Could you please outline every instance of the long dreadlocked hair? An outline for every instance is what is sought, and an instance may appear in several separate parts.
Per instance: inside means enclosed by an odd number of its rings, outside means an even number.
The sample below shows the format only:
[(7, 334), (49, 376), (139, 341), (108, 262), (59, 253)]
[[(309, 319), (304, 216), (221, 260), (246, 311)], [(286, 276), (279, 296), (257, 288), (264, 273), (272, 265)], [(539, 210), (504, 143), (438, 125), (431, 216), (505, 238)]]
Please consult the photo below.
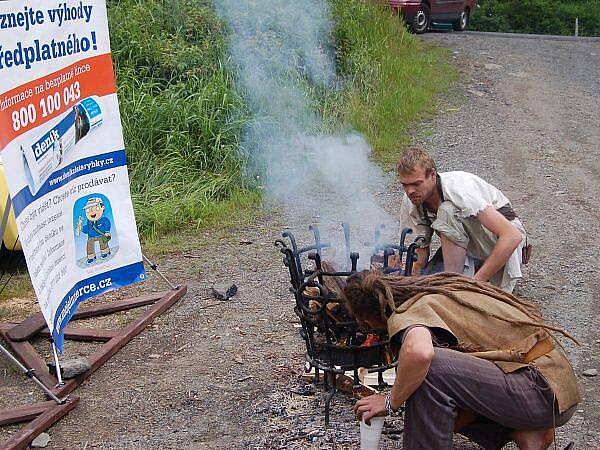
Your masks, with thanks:
[[(499, 320), (515, 324), (538, 327), (548, 332), (557, 331), (578, 344), (577, 339), (561, 328), (549, 325), (543, 322), (543, 318), (536, 306), (516, 296), (488, 283), (484, 283), (465, 276), (452, 273), (442, 273), (425, 276), (407, 276), (385, 275), (376, 270), (366, 270), (348, 277), (343, 293), (346, 301), (346, 305), (353, 316), (358, 320), (363, 320), (367, 318), (377, 318), (384, 321), (388, 319), (387, 307), (396, 312), (400, 312), (399, 306), (408, 303), (412, 305), (425, 295), (432, 294), (441, 294), (453, 300), (463, 306), (482, 313)], [(522, 312), (529, 320), (520, 320), (503, 317), (462, 299), (456, 291), (468, 291), (486, 295), (512, 306)]]

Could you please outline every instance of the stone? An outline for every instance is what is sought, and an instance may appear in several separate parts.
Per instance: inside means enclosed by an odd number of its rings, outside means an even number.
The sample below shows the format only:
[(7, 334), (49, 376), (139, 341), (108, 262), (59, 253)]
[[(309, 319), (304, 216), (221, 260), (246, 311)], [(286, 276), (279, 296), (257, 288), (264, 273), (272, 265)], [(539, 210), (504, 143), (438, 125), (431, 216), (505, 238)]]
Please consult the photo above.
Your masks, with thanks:
[(486, 70), (494, 70), (501, 69), (502, 67), (502, 66), (498, 64), (488, 63), (484, 65), (484, 66)]
[(51, 439), (50, 435), (47, 433), (41, 433), (32, 441), (31, 446), (33, 448), (46, 448), (49, 443)]
[(215, 298), (219, 300), (228, 300), (236, 294), (238, 289), (236, 285), (229, 283), (223, 284), (215, 284), (212, 288), (212, 292)]
[[(74, 378), (79, 375), (91, 369), (91, 366), (89, 362), (86, 358), (75, 358), (71, 359), (60, 361), (61, 374), (63, 379), (69, 379)], [(49, 370), (52, 374), (56, 375), (56, 368), (54, 362), (48, 364)]]
[(583, 375), (587, 377), (594, 377), (598, 375), (598, 370), (596, 369), (588, 369), (584, 371), (583, 370)]
[(468, 92), (479, 97), (482, 97), (486, 94), (483, 92), (472, 89), (469, 89)]

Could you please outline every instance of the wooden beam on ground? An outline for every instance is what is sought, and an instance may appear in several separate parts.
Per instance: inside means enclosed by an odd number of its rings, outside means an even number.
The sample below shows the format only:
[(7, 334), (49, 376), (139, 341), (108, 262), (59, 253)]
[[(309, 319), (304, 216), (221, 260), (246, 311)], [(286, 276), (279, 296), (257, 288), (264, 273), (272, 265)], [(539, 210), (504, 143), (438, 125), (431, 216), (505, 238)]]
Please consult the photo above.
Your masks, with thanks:
[(350, 377), (344, 374), (337, 374), (337, 388), (342, 391), (353, 395), (359, 398), (364, 398), (371, 395), (379, 393), (378, 391), (368, 386), (364, 385), (360, 383), (358, 387), (354, 387), (354, 380)]
[(40, 415), (53, 406), (58, 404), (54, 401), (46, 401), (38, 403), (9, 409), (0, 410), (0, 426), (28, 421), (29, 421)]
[[(78, 309), (73, 315), (71, 320), (74, 320), (106, 315), (116, 312), (135, 308), (155, 303), (169, 292), (160, 292), (158, 293), (153, 293), (134, 298), (117, 301), (86, 308)], [(14, 341), (24, 341), (33, 337), (46, 327), (46, 322), (41, 312), (31, 316), (20, 324), (12, 328), (8, 333), (8, 337)]]
[(2, 444), (1, 448), (4, 450), (21, 450), (26, 449), (31, 442), (41, 433), (49, 428), (79, 404), (79, 397), (71, 396), (64, 404), (60, 405), (53, 402), (55, 405), (49, 408), (15, 434)]
[(10, 329), (14, 328), (14, 327), (19, 324), (13, 323), (0, 323), (0, 333), (5, 333), (9, 331)]
[(29, 369), (34, 369), (36, 377), (49, 389), (53, 388), (58, 381), (50, 374), (46, 363), (28, 341), (20, 342), (14, 341), (8, 337), (8, 332), (5, 332), (4, 329), (0, 329), (0, 334), (18, 359)]
[[(68, 327), (64, 329), (64, 337), (71, 340), (86, 341), (107, 342), (118, 334), (118, 330), (113, 330), (90, 328), (82, 328)], [(0, 323), (0, 333), (5, 333), (17, 325), (13, 323)], [(48, 338), (50, 337), (50, 333), (47, 327), (45, 329), (39, 332), (37, 336)]]
[[(79, 341), (100, 342), (106, 342), (118, 335), (118, 331), (112, 330), (89, 328), (80, 328), (68, 327), (64, 329), (64, 338), (66, 339)], [(50, 337), (51, 335), (47, 328), (40, 332), (38, 336), (45, 337)]]
[(158, 316), (168, 309), (184, 295), (187, 291), (187, 286), (183, 286), (168, 292), (150, 308), (149, 308), (130, 324), (118, 332), (118, 335), (101, 346), (100, 349), (88, 357), (91, 368), (82, 374), (74, 378), (67, 381), (64, 386), (54, 389), (54, 394), (61, 398), (69, 394), (80, 385), (93, 373), (137, 335), (150, 323)]

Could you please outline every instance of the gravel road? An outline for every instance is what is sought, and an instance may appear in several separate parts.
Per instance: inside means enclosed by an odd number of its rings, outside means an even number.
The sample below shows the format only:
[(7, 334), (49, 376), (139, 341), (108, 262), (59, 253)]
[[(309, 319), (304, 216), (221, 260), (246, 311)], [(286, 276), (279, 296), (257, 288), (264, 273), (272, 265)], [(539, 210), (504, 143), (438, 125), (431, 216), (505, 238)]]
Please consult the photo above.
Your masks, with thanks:
[(582, 371), (600, 367), (600, 318), (597, 313), (600, 303), (600, 248), (593, 233), (597, 231), (600, 215), (600, 42), (593, 40), (564, 41), (497, 37), (487, 35), (450, 33), (432, 33), (425, 36), (426, 41), (449, 48), (464, 75), (464, 87), (456, 96), (454, 106), (459, 110), (439, 116), (431, 126), (433, 133), (425, 140), (428, 148), (434, 149), (442, 171), (459, 168), (476, 173), (504, 191), (522, 217), (535, 247), (534, 257), (519, 288), (520, 294), (538, 303), (546, 317), (572, 331), (581, 343), (581, 347), (568, 346), (583, 395), (583, 402), (571, 422), (557, 433), (559, 442), (564, 444), (568, 438), (577, 442), (579, 448), (600, 449), (600, 406), (599, 379), (582, 377)]
[[(358, 424), (352, 420), (350, 399), (339, 395), (334, 401), (331, 428), (324, 429), (322, 392), (302, 397), (291, 391), (302, 386), (303, 346), (296, 329), (288, 278), (273, 242), (286, 225), (298, 231), (306, 226), (267, 207), (234, 231), (183, 236), (188, 244), (179, 252), (155, 256), (172, 279), (189, 284), (189, 294), (127, 346), (78, 390), (82, 404), (49, 431), (52, 439), (48, 448), (158, 449), (165, 448), (357, 448)], [(573, 332), (583, 345), (577, 347), (567, 344), (582, 389), (583, 401), (572, 421), (556, 433), (561, 446), (574, 439), (580, 449), (600, 448), (600, 378), (583, 378), (583, 370), (600, 367), (599, 266), (597, 237), (600, 203), (599, 173), (600, 131), (600, 42), (517, 39), (454, 33), (432, 33), (422, 37), (427, 42), (449, 48), (462, 76), (460, 84), (443, 102), (438, 115), (414, 137), (435, 154), (440, 170), (462, 169), (476, 173), (502, 189), (513, 202), (535, 244), (535, 255), (517, 292), (539, 304), (548, 318)], [(36, 392), (1, 362), (0, 407), (40, 399)], [(214, 282), (235, 281), (240, 293), (227, 303), (211, 299), (208, 288)], [(392, 178), (386, 192), (377, 197), (390, 212), (398, 206), (400, 188)], [(388, 434), (383, 443), (385, 448), (401, 448), (401, 441)], [(135, 313), (129, 311), (102, 326), (131, 320)], [(457, 438), (456, 448), (475, 449), (474, 445)], [(153, 278), (144, 289), (158, 288), (161, 281)], [(82, 351), (78, 346), (67, 347), (67, 356)], [(15, 428), (0, 432), (0, 442)], [(400, 422), (389, 422), (391, 428), (402, 426)]]

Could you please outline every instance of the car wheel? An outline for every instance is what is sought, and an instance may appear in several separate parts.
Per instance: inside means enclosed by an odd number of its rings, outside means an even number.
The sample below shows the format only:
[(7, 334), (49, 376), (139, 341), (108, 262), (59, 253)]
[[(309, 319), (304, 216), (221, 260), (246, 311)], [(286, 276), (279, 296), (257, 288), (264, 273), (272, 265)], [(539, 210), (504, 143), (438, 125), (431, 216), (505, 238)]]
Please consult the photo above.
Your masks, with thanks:
[(466, 29), (469, 22), (470, 13), (468, 8), (465, 8), (461, 13), (460, 17), (457, 21), (453, 22), (453, 29), (456, 31), (463, 31)]
[(411, 31), (417, 34), (421, 34), (425, 33), (428, 29), (430, 25), (431, 14), (430, 9), (427, 5), (423, 3), (415, 14), (411, 22), (410, 27)]

